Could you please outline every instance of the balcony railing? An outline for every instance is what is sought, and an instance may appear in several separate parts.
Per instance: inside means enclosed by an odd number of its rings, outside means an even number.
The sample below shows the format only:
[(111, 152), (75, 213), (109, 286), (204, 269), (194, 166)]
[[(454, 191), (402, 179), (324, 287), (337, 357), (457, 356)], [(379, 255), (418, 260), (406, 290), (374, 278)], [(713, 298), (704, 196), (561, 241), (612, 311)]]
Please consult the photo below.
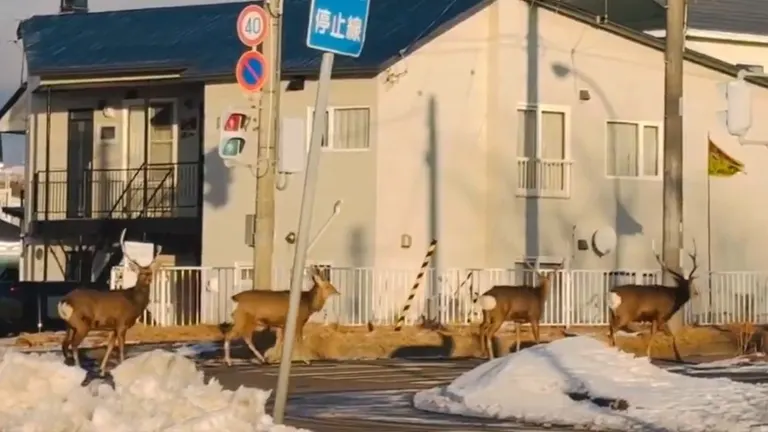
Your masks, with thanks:
[(92, 219), (123, 218), (196, 217), (200, 193), (199, 177), (200, 163), (180, 163), (178, 164), (151, 164), (129, 169), (91, 169), (78, 173), (61, 170), (40, 171), (34, 174), (33, 202), (35, 206), (34, 213), (36, 220)]
[(518, 157), (517, 162), (517, 195), (528, 197), (570, 198), (571, 190), (571, 173), (572, 161), (557, 159), (541, 159), (522, 157)]

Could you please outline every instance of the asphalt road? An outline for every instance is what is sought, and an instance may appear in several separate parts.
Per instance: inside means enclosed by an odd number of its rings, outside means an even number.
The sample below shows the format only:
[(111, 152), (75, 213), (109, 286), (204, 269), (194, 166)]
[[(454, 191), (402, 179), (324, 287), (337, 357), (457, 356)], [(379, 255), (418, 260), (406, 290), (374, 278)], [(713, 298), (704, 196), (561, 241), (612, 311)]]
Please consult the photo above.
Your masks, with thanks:
[[(387, 431), (398, 432), (421, 432), (438, 431), (449, 432), (535, 430), (559, 430), (530, 427), (514, 423), (476, 420), (420, 412), (411, 407), (412, 394), (417, 390), (447, 384), (464, 372), (473, 368), (484, 360), (478, 359), (431, 360), (427, 359), (387, 359), (371, 361), (318, 361), (309, 365), (294, 363), (292, 367), (290, 395), (285, 422), (294, 426), (310, 428), (317, 432)], [(233, 349), (234, 366), (228, 367), (223, 364), (221, 350), (202, 353), (194, 358), (208, 377), (216, 377), (225, 388), (233, 390), (240, 386), (275, 389), (279, 365), (261, 365), (251, 361), (252, 356), (245, 348), (235, 345)], [(738, 371), (728, 368), (693, 369), (689, 366), (667, 362), (656, 362), (660, 366), (678, 373), (703, 377), (722, 377), (749, 383), (768, 383), (768, 368), (742, 368)], [(156, 345), (130, 348), (128, 354), (132, 356), (144, 351), (169, 346)], [(86, 354), (100, 360), (103, 351), (95, 348)]]

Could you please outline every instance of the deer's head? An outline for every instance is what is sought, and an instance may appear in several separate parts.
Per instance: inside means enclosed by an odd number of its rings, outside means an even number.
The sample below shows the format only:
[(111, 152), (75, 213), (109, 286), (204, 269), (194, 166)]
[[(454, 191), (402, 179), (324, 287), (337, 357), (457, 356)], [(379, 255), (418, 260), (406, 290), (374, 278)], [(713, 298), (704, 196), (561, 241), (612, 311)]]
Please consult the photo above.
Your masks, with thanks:
[(309, 270), (313, 283), (313, 289), (317, 291), (324, 302), (325, 300), (334, 295), (340, 295), (339, 291), (335, 288), (333, 284), (324, 278), (320, 270), (317, 266), (311, 266)]
[(154, 274), (160, 265), (157, 259), (162, 250), (162, 246), (159, 246), (154, 258), (148, 265), (144, 266), (140, 264), (127, 253), (124, 243), (124, 238), (126, 233), (126, 229), (124, 229), (121, 234), (120, 241), (121, 250), (128, 264), (129, 268), (137, 274), (137, 277), (135, 286), (141, 288), (148, 288), (152, 283)]
[(673, 277), (678, 288), (684, 290), (689, 293), (690, 297), (695, 297), (699, 295), (698, 291), (695, 286), (694, 281), (696, 278), (694, 274), (698, 268), (697, 259), (697, 249), (695, 240), (693, 240), (693, 251), (687, 253), (692, 262), (692, 268), (690, 272), (687, 276), (681, 272), (672, 269), (665, 265), (660, 255), (656, 250), (654, 245), (652, 242), (652, 247), (655, 258), (659, 265), (661, 266), (662, 270), (668, 272)]

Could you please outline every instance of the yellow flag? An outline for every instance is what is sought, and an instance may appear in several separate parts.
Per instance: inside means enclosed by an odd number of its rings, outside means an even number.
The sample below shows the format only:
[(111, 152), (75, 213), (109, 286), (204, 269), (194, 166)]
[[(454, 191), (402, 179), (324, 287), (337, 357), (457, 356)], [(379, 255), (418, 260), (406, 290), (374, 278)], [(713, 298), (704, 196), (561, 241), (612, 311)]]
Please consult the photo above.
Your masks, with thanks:
[(744, 173), (744, 164), (728, 155), (713, 142), (710, 137), (708, 140), (708, 172), (710, 176), (723, 177), (730, 177), (740, 173)]

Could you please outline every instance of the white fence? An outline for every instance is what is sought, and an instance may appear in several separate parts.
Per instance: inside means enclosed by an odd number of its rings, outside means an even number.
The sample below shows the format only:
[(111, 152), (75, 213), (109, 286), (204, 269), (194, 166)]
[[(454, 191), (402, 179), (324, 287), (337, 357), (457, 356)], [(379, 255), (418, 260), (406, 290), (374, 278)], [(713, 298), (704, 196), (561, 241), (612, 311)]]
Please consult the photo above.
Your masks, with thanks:
[[(203, 324), (217, 324), (229, 321), (234, 305), (230, 298), (235, 294), (251, 288), (249, 269), (237, 268), (165, 267), (155, 275), (146, 322), (161, 326)], [(419, 270), (390, 270), (370, 268), (327, 268), (328, 277), (341, 294), (329, 300), (324, 309), (312, 317), (312, 321), (348, 325), (394, 325)], [(439, 272), (429, 271), (422, 282), (406, 320), (406, 324), (414, 324), (423, 314), (444, 324), (466, 324), (477, 321), (479, 316), (473, 309), (473, 298), (497, 284), (510, 284), (533, 280), (531, 271), (497, 269), (453, 269)], [(637, 271), (562, 270), (556, 273), (541, 325), (572, 326), (594, 326), (607, 325), (607, 293), (611, 287), (624, 283), (652, 283), (659, 280), (661, 273), (655, 270)], [(768, 272), (718, 272), (696, 279), (697, 296), (685, 307), (687, 322), (709, 325), (743, 322), (768, 323)], [(289, 286), (290, 270), (280, 270), (273, 273), (273, 286), (283, 290)], [(112, 289), (121, 287), (121, 266), (112, 269)], [(311, 286), (307, 279), (305, 289)]]

